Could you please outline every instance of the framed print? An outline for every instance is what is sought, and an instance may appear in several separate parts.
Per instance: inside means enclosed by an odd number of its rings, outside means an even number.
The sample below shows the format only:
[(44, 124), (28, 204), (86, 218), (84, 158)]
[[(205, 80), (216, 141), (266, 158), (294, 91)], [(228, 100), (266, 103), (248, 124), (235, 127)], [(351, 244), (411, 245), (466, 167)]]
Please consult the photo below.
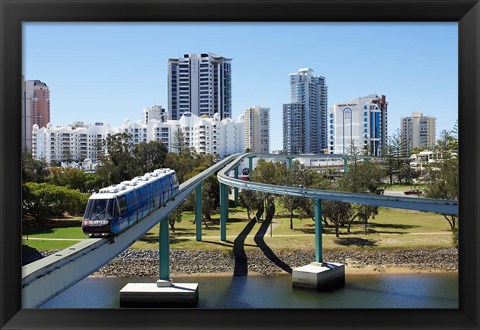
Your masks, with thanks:
[[(1, 21), (0, 200), (0, 264), (0, 325), (2, 329), (102, 329), (111, 328), (134, 329), (365, 329), (422, 329), (427, 328), (478, 329), (479, 227), (479, 196), (480, 28), (480, 5), (477, 0), (386, 1), (322, 0), (280, 1), (220, 0), (138, 1), (48, 0), (26, 1), (0, 0)], [(85, 304), (73, 309), (68, 301), (81, 289), (45, 308), (22, 308), (22, 168), (22, 99), (26, 80), (44, 78), (22, 75), (30, 63), (57, 68), (55, 74), (67, 76), (60, 85), (68, 85), (68, 79), (81, 79), (85, 89), (64, 97), (61, 107), (89, 96), (88, 77), (80, 76), (81, 71), (92, 72), (92, 79), (116, 86), (129, 85), (129, 90), (118, 89), (116, 94), (97, 86), (96, 90), (107, 93), (115, 107), (136, 106), (129, 100), (153, 86), (167, 91), (167, 82), (158, 83), (154, 77), (137, 87), (134, 78), (143, 79), (135, 71), (148, 70), (147, 58), (158, 58), (162, 79), (177, 73), (172, 67), (190, 52), (223, 64), (223, 83), (236, 87), (235, 75), (240, 76), (238, 86), (245, 89), (234, 97), (240, 99), (248, 95), (272, 94), (270, 113), (273, 149), (285, 149), (286, 139), (280, 132), (281, 119), (303, 107), (288, 88), (296, 83), (297, 76), (311, 74), (308, 64), (323, 59), (328, 47), (333, 66), (313, 69), (324, 78), (315, 75), (326, 94), (330, 76), (337, 70), (340, 77), (334, 82), (357, 86), (359, 95), (350, 95), (354, 100), (328, 89), (330, 113), (324, 124), (332, 130), (324, 135), (335, 135), (334, 114), (338, 112), (344, 141), (362, 140), (362, 146), (380, 157), (381, 140), (366, 140), (369, 133), (374, 137), (387, 121), (379, 115), (388, 102), (388, 95), (360, 97), (369, 88), (394, 88), (404, 73), (405, 79), (419, 84), (418, 90), (404, 97), (411, 100), (401, 103), (404, 115), (421, 112), (435, 114), (413, 101), (417, 98), (431, 98), (432, 107), (458, 109), (459, 203), (458, 250), (458, 304), (448, 305), (449, 295), (438, 295), (445, 305), (430, 305), (421, 301), (414, 308), (406, 304), (396, 308), (383, 301), (373, 301), (358, 307), (340, 299), (333, 305), (295, 305), (291, 303), (267, 304), (281, 292), (264, 292), (278, 284), (271, 282), (237, 294), (249, 295), (257, 301), (195, 308), (108, 308)], [(233, 118), (250, 105), (217, 97), (224, 92), (212, 91), (218, 103), (225, 102), (222, 116)], [(353, 57), (377, 61), (378, 70), (367, 70), (349, 77), (348, 63)], [(343, 299), (379, 299), (380, 285), (356, 288), (355, 295), (345, 295)], [(278, 267), (287, 272), (293, 272), (261, 239), (254, 238), (258, 247)], [(441, 26), (451, 24), (435, 36), (435, 46), (428, 46), (433, 35), (418, 36), (415, 27)], [(212, 38), (217, 44), (231, 44), (231, 53), (206, 54), (213, 43), (202, 42), (200, 36)], [(388, 75), (381, 71), (382, 63), (410, 61), (397, 66), (409, 71)], [(287, 63), (292, 54), (298, 55), (306, 64), (283, 68), (278, 78), (274, 66)], [(365, 236), (361, 241), (338, 239), (336, 244), (360, 244), (367, 249), (376, 245)], [(219, 277), (215, 285), (203, 280), (202, 284), (218, 301), (229, 301), (208, 286), (223, 285)], [(101, 110), (104, 105), (98, 105), (97, 118), (105, 122), (116, 116), (125, 116)], [(402, 28), (402, 24), (414, 26), (401, 38), (396, 38), (386, 32)], [(121, 53), (136, 53), (137, 62), (134, 66), (120, 65), (125, 58)], [(151, 25), (159, 28), (150, 34), (151, 47), (139, 36)], [(261, 89), (277, 88), (276, 81), (284, 78), (281, 97)], [(332, 154), (344, 151), (346, 142), (338, 147), (333, 143), (324, 145)], [(234, 62), (237, 53), (248, 59), (232, 69), (230, 78), (230, 61)], [(442, 114), (440, 129), (455, 122), (453, 116)], [(315, 34), (332, 33), (323, 45), (316, 45)], [(396, 291), (400, 296), (414, 295), (414, 284)], [(427, 85), (443, 79), (450, 93)], [(233, 249), (245, 245), (246, 233), (230, 243)], [(264, 85), (253, 75), (261, 67), (263, 76), (272, 76)], [(340, 35), (317, 27), (330, 26), (346, 28)], [(269, 235), (276, 230), (273, 225), (261, 227), (262, 235)], [(121, 69), (130, 70), (132, 81), (122, 81)], [(427, 285), (436, 292), (449, 289), (435, 282)], [(169, 39), (162, 46), (154, 33), (168, 35)], [(378, 77), (379, 85), (366, 83), (368, 74)], [(62, 113), (61, 125), (77, 119)], [(437, 58), (458, 59), (458, 66), (450, 61), (448, 66)], [(173, 117), (172, 102), (161, 101)], [(247, 273), (240, 263), (235, 268), (236, 275)], [(117, 67), (95, 75), (117, 60)], [(313, 225), (302, 232), (312, 234), (319, 228)], [(405, 195), (421, 193), (413, 186)], [(273, 32), (286, 34), (288, 38), (275, 38)], [(319, 154), (318, 150), (302, 149), (304, 153)], [(84, 295), (95, 295), (95, 289), (85, 290)], [(228, 198), (228, 190), (219, 190), (221, 196)], [(294, 293), (284, 300), (298, 301)], [(402, 56), (402, 51), (413, 53), (408, 59)], [(313, 204), (315, 212), (323, 210), (321, 205)], [(123, 27), (119, 33), (108, 29), (112, 27)], [(239, 176), (248, 181), (248, 170)], [(337, 166), (346, 173), (346, 163)], [(321, 136), (314, 130), (306, 135)], [(80, 58), (89, 57), (89, 61), (80, 63)], [(401, 122), (397, 114), (390, 120)], [(63, 54), (62, 45), (71, 49)], [(96, 122), (93, 116), (87, 121)], [(365, 235), (370, 229), (365, 225)]]

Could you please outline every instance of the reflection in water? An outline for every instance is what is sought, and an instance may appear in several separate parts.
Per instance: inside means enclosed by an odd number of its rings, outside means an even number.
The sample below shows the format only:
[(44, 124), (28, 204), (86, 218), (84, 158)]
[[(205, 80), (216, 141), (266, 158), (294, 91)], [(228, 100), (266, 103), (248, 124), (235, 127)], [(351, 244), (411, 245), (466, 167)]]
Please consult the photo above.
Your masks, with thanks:
[[(292, 288), (290, 275), (262, 276), (225, 276), (173, 278), (174, 282), (194, 282), (199, 283), (199, 308), (355, 308), (458, 308), (458, 276), (455, 272), (447, 274), (410, 274), (393, 275), (389, 274), (375, 275), (347, 275), (345, 287), (331, 292), (317, 292), (303, 289)], [(129, 282), (155, 282), (156, 278), (86, 278), (51, 300), (41, 307), (46, 308), (119, 308), (119, 290)]]

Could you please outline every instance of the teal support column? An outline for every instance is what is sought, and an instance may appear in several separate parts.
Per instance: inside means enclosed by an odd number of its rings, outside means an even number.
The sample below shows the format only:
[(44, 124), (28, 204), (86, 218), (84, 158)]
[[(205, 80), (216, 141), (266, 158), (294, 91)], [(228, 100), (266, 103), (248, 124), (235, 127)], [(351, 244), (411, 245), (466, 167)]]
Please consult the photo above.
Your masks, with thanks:
[(253, 158), (255, 157), (248, 157), (249, 161), (249, 173), (250, 175), (253, 170)]
[[(236, 208), (238, 205), (238, 195), (239, 193), (238, 188), (234, 188), (234, 204)], [(234, 178), (237, 179), (239, 174), (238, 166), (237, 165), (234, 169)]]
[(322, 261), (322, 207), (321, 200), (316, 198), (314, 203), (315, 205), (315, 256), (316, 262), (321, 263)]
[(200, 184), (196, 187), (195, 196), (196, 201), (195, 208), (195, 213), (196, 233), (196, 241), (202, 241), (202, 184)]
[(221, 241), (226, 241), (226, 223), (228, 219), (228, 186), (222, 183), (220, 183), (220, 237)]
[(290, 170), (292, 166), (292, 164), (293, 158), (291, 157), (287, 157), (288, 165), (288, 170)]
[(343, 158), (344, 164), (344, 177), (348, 176), (347, 175), (347, 158)]
[(160, 221), (159, 236), (159, 279), (161, 280), (170, 281), (169, 271), (170, 267), (169, 266), (170, 261), (169, 258), (169, 251), (170, 253), (169, 244), (170, 244), (169, 237), (168, 220), (168, 216)]
[(368, 163), (370, 159), (369, 157), (364, 157), (366, 158), (363, 158), (366, 163)]

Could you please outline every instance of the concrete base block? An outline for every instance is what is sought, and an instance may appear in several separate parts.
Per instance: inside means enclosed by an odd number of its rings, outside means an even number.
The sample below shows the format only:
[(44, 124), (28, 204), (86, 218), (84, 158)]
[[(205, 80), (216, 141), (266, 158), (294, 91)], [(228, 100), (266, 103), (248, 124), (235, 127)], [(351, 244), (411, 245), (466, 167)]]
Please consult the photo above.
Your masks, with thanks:
[(326, 291), (341, 287), (343, 287), (345, 283), (345, 265), (338, 263), (318, 263), (314, 262), (308, 265), (296, 268), (292, 270), (292, 283), (293, 287), (304, 288), (320, 291)]
[(168, 281), (163, 281), (160, 283), (129, 283), (120, 290), (120, 307), (155, 308), (164, 307), (168, 308), (189, 307), (197, 307), (199, 294), (198, 293), (198, 283), (171, 283), (170, 285), (166, 285)]

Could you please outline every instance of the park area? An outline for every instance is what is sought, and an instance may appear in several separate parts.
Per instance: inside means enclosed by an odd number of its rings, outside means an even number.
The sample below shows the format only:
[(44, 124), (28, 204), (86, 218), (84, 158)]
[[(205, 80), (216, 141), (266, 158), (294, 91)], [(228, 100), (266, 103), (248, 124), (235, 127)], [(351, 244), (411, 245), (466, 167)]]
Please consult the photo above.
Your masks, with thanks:
[[(340, 227), (340, 237), (336, 238), (333, 226), (323, 224), (323, 250), (354, 249), (430, 249), (447, 248), (453, 246), (451, 230), (448, 223), (442, 215), (433, 213), (386, 208), (380, 208), (378, 215), (368, 221), (367, 227), (363, 222), (353, 221), (349, 233), (347, 225)], [(212, 214), (212, 220), (202, 224), (202, 242), (196, 242), (196, 236), (194, 218), (194, 212), (183, 212), (181, 221), (175, 224), (175, 231), (170, 231), (171, 250), (190, 250), (231, 251), (235, 240), (249, 223), (246, 210), (241, 207), (231, 207), (229, 211), (229, 219), (227, 223), (227, 241), (221, 243), (220, 236), (219, 214)], [(250, 229), (244, 242), (245, 250), (250, 250), (258, 248), (255, 242), (255, 236), (263, 236), (265, 243), (272, 249), (276, 251), (289, 250), (314, 250), (314, 221), (310, 218), (300, 218), (296, 214), (293, 219), (293, 229), (290, 229), (290, 219), (287, 211), (277, 204), (275, 216), (266, 229), (261, 218)], [(81, 230), (81, 217), (69, 217), (65, 218), (48, 220), (48, 224), (42, 224), (41, 228), (25, 227), (23, 231), (22, 244), (38, 250), (56, 250), (66, 248), (87, 237)], [(158, 249), (158, 237), (159, 225), (150, 230), (143, 238), (132, 245), (131, 249)]]

